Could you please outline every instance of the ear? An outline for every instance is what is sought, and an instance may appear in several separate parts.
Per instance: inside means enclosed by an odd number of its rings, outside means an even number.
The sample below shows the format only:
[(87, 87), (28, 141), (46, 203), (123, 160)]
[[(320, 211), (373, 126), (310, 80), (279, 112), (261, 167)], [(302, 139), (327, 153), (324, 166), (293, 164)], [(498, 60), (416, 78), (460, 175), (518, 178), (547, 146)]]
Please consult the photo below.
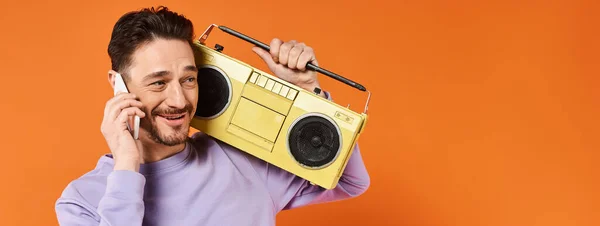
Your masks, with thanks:
[(110, 71), (109, 69), (108, 76), (108, 81), (111, 86), (111, 89), (114, 89), (115, 84), (115, 80), (117, 72), (111, 69)]

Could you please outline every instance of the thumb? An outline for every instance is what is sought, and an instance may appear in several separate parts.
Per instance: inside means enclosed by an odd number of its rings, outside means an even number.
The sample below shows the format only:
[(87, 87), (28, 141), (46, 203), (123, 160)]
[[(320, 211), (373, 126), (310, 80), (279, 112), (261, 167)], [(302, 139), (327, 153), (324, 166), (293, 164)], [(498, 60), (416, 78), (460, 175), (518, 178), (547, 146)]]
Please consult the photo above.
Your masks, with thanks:
[(263, 59), (269, 68), (269, 70), (270, 68), (273, 72), (277, 64), (273, 59), (270, 53), (258, 47), (253, 47), (252, 49), (257, 55)]

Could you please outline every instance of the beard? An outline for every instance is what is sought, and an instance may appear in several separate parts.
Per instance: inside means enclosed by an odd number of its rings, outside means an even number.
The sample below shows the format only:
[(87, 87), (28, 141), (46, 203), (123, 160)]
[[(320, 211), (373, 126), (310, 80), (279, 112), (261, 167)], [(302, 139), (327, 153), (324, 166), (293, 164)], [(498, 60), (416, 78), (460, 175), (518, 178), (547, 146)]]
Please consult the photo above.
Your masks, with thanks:
[(155, 142), (167, 146), (175, 146), (181, 144), (185, 142), (189, 139), (188, 135), (189, 131), (189, 126), (179, 126), (175, 129), (174, 127), (175, 133), (171, 134), (165, 134), (160, 131), (157, 126), (156, 123), (152, 123), (152, 125), (149, 131), (149, 138)]
[(162, 114), (178, 114), (187, 113), (186, 117), (192, 117), (193, 108), (191, 104), (187, 104), (183, 109), (168, 108), (166, 109), (156, 109), (152, 110), (151, 114), (152, 118), (148, 130), (148, 138), (152, 140), (157, 143), (167, 146), (175, 146), (186, 142), (190, 139), (189, 136), (189, 121), (181, 125), (173, 127), (167, 125), (163, 125), (169, 127), (172, 132), (167, 132), (163, 130), (159, 129), (158, 123), (155, 118)]

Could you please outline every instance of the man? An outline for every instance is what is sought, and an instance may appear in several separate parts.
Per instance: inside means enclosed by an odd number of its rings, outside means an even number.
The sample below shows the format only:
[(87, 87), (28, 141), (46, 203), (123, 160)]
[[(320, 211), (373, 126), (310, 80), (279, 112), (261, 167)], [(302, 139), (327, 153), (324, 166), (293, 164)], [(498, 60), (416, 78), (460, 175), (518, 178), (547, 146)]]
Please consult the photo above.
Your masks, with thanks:
[[(112, 65), (108, 78), (110, 84), (114, 86), (116, 72), (122, 74), (130, 93), (120, 93), (106, 103), (101, 130), (111, 151), (100, 158), (95, 169), (70, 183), (57, 201), (55, 208), (60, 225), (258, 225), (275, 225), (275, 216), (279, 211), (312, 204), (344, 199), (361, 195), (369, 187), (369, 178), (357, 147), (354, 151), (336, 189), (326, 190), (311, 184), (307, 181), (199, 132), (189, 137), (189, 125), (196, 109), (198, 96), (197, 71), (191, 46), (194, 37), (192, 23), (184, 17), (163, 7), (128, 13), (121, 17), (114, 27), (108, 50)], [(283, 42), (273, 38), (270, 53), (258, 48), (252, 48), (265, 62), (275, 75), (308, 90), (312, 90), (319, 85), (315, 72), (304, 69), (308, 61), (318, 64), (311, 48), (294, 41)], [(135, 115), (141, 118), (139, 140), (134, 140), (126, 125), (129, 117)]]

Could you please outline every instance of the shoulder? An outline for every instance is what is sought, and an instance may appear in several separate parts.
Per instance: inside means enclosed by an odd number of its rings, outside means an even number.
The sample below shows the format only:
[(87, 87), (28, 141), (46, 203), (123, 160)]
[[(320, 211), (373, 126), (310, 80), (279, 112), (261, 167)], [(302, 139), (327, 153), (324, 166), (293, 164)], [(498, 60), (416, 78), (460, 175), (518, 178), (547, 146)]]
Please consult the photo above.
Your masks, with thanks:
[(246, 161), (254, 157), (229, 144), (215, 138), (205, 133), (201, 132), (196, 132), (190, 136), (190, 142), (196, 152), (202, 155), (223, 156), (228, 158), (233, 161)]
[(106, 156), (102, 156), (98, 162), (97, 166), (92, 170), (73, 180), (65, 187), (56, 203), (56, 205), (67, 203), (73, 203), (84, 206), (88, 209), (96, 209), (105, 191), (107, 178), (112, 170), (112, 163), (108, 161)]
[(217, 139), (202, 132), (196, 132), (190, 136), (190, 142), (198, 155), (199, 159), (211, 159), (212, 161), (216, 161), (220, 164), (228, 163), (232, 166), (243, 169), (251, 169), (251, 172), (255, 172), (259, 168), (267, 167), (268, 163), (261, 159), (254, 156), (227, 143)]

